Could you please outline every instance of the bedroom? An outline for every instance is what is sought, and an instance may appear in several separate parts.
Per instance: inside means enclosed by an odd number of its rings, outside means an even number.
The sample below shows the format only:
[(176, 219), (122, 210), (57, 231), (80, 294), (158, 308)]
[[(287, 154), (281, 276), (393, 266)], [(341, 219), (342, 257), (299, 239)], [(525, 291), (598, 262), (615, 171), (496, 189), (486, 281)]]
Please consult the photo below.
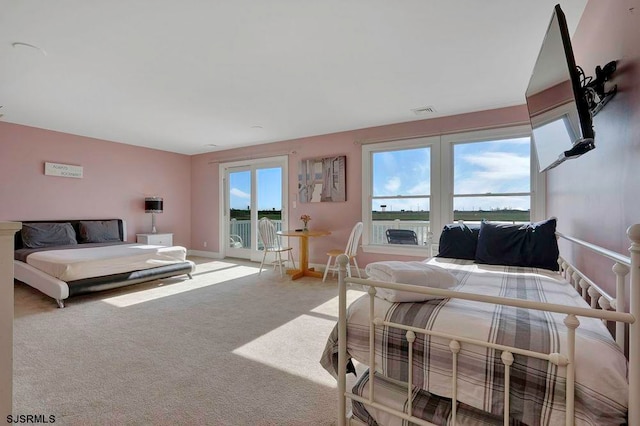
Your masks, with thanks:
[[(202, 252), (219, 253), (218, 209), (219, 193), (216, 167), (209, 164), (212, 158), (219, 161), (237, 159), (242, 156), (259, 157), (296, 150), (299, 158), (329, 155), (337, 152), (347, 154), (347, 201), (341, 209), (342, 220), (332, 228), (344, 227), (343, 233), (336, 232), (335, 239), (319, 243), (312, 251), (312, 263), (324, 263), (326, 249), (346, 238), (348, 226), (361, 218), (359, 152), (353, 141), (357, 139), (389, 139), (478, 127), (500, 126), (523, 122), (525, 112), (522, 106), (479, 112), (447, 119), (424, 120), (327, 135), (295, 139), (274, 144), (227, 151), (214, 154), (182, 155), (28, 127), (10, 123), (10, 107), (4, 104), (5, 120), (0, 122), (0, 183), (0, 220), (40, 219), (45, 208), (49, 217), (121, 217), (127, 220), (130, 236), (149, 227), (150, 219), (139, 206), (140, 200), (150, 193), (161, 193), (166, 199), (165, 212), (158, 218), (159, 230), (173, 232), (175, 243)], [(596, 117), (597, 149), (574, 162), (570, 162), (547, 174), (547, 214), (559, 217), (561, 231), (624, 253), (629, 243), (622, 237), (628, 224), (637, 222), (640, 205), (638, 182), (633, 173), (639, 160), (640, 126), (640, 79), (638, 71), (640, 40), (637, 2), (621, 1), (605, 6), (590, 0), (573, 39), (577, 60), (587, 71), (613, 58), (622, 61), (616, 79), (620, 91), (612, 103)], [(79, 181), (47, 179), (41, 170), (44, 161), (83, 165), (87, 176)], [(316, 222), (330, 213), (331, 203), (320, 203), (305, 210)], [(363, 263), (379, 260), (380, 256), (364, 254)], [(290, 209), (290, 217), (296, 219), (303, 210)], [(292, 169), (289, 176), (290, 188), (297, 182)], [(597, 266), (588, 264), (584, 269), (597, 271)]]

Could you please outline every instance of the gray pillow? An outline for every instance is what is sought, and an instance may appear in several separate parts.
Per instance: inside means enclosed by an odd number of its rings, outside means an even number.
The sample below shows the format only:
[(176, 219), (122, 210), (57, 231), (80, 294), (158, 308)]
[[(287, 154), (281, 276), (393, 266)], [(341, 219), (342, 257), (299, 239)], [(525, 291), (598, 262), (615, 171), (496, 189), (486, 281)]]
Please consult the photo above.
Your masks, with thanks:
[(76, 234), (71, 224), (67, 223), (23, 223), (21, 234), (24, 246), (28, 248), (37, 248), (53, 246), (70, 245), (77, 244), (76, 238)]
[(121, 241), (118, 223), (118, 220), (110, 220), (106, 221), (79, 221), (80, 243), (96, 243)]

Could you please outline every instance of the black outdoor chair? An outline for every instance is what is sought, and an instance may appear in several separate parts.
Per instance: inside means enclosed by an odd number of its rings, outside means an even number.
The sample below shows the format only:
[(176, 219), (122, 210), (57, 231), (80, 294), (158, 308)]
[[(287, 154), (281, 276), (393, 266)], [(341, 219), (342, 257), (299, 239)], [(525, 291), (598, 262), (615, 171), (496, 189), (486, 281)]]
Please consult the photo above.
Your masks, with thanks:
[(386, 232), (387, 242), (390, 244), (399, 244), (418, 245), (417, 236), (415, 232), (411, 230), (399, 229), (387, 229)]

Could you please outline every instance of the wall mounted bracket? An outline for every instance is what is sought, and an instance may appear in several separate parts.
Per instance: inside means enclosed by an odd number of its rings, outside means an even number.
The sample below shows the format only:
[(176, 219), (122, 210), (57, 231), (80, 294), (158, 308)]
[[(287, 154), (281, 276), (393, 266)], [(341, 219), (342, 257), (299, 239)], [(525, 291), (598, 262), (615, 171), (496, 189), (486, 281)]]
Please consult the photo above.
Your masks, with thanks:
[(616, 69), (616, 61), (611, 61), (603, 67), (597, 66), (595, 70), (596, 77), (586, 77), (582, 69), (578, 66), (578, 71), (581, 77), (581, 84), (584, 96), (589, 108), (591, 115), (594, 116), (614, 97), (617, 92), (617, 85), (615, 85), (609, 91), (605, 90), (605, 83), (610, 80)]

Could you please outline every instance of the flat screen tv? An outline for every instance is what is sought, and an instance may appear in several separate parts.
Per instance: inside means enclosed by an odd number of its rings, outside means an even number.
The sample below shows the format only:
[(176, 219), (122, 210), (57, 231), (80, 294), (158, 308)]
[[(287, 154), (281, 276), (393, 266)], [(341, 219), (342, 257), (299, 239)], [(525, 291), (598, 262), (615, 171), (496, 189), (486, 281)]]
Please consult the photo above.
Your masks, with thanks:
[(565, 16), (559, 5), (556, 5), (526, 91), (526, 100), (532, 129), (533, 141), (538, 161), (540, 172), (548, 170), (571, 158), (575, 158), (595, 148), (592, 118), (580, 79), (580, 74), (575, 62)]

